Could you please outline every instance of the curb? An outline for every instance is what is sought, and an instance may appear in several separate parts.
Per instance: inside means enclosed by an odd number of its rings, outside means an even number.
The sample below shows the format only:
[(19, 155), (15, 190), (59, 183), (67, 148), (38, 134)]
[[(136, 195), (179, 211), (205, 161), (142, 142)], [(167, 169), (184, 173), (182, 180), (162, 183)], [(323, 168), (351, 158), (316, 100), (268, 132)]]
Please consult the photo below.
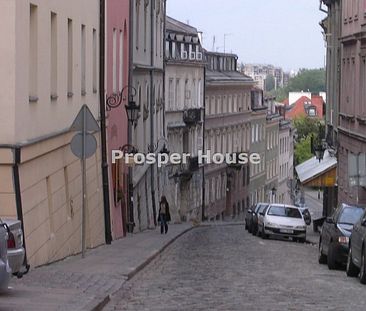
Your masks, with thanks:
[(80, 310), (84, 311), (101, 311), (107, 305), (110, 300), (111, 295), (105, 295), (107, 296), (96, 298), (95, 298), (87, 305)]
[(136, 274), (142, 270), (158, 256), (169, 246), (173, 243), (180, 237), (186, 233), (192, 230), (197, 227), (192, 226), (192, 227), (186, 229), (180, 233), (172, 239), (168, 241), (165, 245), (154, 254), (152, 255), (148, 258), (133, 271), (128, 274), (126, 282), (127, 281), (131, 280)]

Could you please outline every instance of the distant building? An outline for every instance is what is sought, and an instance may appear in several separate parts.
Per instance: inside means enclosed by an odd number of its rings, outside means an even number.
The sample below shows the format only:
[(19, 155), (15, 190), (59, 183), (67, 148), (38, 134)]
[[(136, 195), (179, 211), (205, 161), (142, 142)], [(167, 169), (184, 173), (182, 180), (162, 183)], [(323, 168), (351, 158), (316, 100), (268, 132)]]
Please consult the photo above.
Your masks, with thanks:
[(279, 133), (280, 121), (282, 118), (276, 109), (276, 103), (274, 97), (266, 97), (265, 100), (265, 105), (267, 106), (266, 127), (266, 135), (265, 162), (266, 166), (265, 197), (267, 202), (278, 202), (278, 190), (279, 182), (278, 184), (279, 166)]
[(268, 199), (265, 192), (266, 174), (266, 125), (267, 107), (264, 102), (263, 91), (257, 87), (251, 91), (251, 137), (250, 152), (260, 154), (261, 158), (261, 163), (258, 165), (250, 165), (250, 205), (260, 202), (264, 202)]
[(203, 178), (203, 168), (198, 165), (198, 151), (203, 149), (204, 92), (205, 67), (202, 48), (197, 29), (167, 16), (166, 27), (166, 66), (165, 79), (166, 83), (165, 96), (166, 100), (165, 113), (165, 120), (170, 153), (190, 153), (189, 163), (185, 166), (167, 165), (167, 171), (164, 192), (170, 204), (170, 208), (173, 221), (177, 222), (194, 220), (201, 222)]
[(291, 188), (293, 177), (294, 144), (293, 139), (293, 129), (290, 120), (281, 120), (279, 124), (279, 144), (278, 148), (279, 154), (279, 168), (278, 177), (277, 202), (287, 204), (293, 204), (292, 197)]
[(268, 77), (271, 76), (275, 79), (274, 85), (274, 89), (275, 89), (287, 86), (289, 79), (289, 74), (284, 72), (282, 68), (271, 65), (255, 64), (244, 64), (242, 68), (242, 72), (247, 75), (251, 77), (253, 80), (257, 82), (257, 87), (263, 90), (267, 89), (266, 88), (266, 82)]
[[(255, 84), (253, 79), (237, 71), (237, 56), (233, 54), (206, 52), (205, 56), (207, 64), (206, 72), (205, 105), (205, 123), (204, 148), (206, 153), (209, 149), (213, 153), (218, 152), (224, 154), (228, 153), (249, 152), (250, 146), (251, 128), (250, 124), (251, 114), (251, 91)], [(243, 212), (249, 202), (249, 165), (242, 166), (222, 164), (212, 164), (205, 164), (205, 216), (209, 219), (214, 219), (226, 216), (234, 217)]]

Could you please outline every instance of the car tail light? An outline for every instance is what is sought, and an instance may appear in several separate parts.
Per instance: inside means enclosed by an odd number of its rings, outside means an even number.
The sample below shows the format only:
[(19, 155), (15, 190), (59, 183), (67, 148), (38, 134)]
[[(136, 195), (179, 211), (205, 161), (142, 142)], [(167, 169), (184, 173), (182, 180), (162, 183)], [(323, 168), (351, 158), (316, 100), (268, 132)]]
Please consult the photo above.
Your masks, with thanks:
[(16, 248), (16, 245), (14, 235), (10, 232), (9, 231), (7, 245), (8, 249), (12, 249)]
[(344, 244), (348, 244), (349, 242), (349, 238), (348, 237), (340, 236), (338, 239), (339, 243)]

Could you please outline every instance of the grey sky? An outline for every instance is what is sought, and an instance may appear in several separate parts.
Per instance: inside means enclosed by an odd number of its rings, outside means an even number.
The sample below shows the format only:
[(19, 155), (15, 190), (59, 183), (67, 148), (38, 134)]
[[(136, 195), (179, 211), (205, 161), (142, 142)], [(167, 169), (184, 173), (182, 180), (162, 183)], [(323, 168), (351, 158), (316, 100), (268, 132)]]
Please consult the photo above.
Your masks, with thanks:
[(325, 51), (324, 42), (319, 23), (326, 15), (319, 11), (319, 0), (167, 0), (167, 15), (184, 22), (189, 20), (189, 24), (203, 31), (203, 39), (205, 48), (212, 50), (214, 34), (216, 38), (216, 45), (222, 53), (224, 42), (224, 34), (231, 34), (226, 37), (226, 51), (236, 53), (241, 61), (249, 63), (269, 63), (280, 66), (287, 70), (302, 68), (319, 68), (324, 66), (324, 59)]

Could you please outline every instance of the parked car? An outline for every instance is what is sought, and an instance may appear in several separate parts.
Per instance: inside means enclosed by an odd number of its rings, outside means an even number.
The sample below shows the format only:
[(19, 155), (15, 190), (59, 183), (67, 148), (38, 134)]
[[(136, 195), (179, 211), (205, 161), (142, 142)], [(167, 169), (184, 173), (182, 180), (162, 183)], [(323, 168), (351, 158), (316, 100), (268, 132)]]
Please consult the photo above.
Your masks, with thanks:
[(23, 243), (23, 234), (21, 226), (21, 221), (12, 219), (3, 219), (3, 222), (7, 225), (9, 229), (8, 236), (7, 249), (9, 264), (11, 268), (13, 274), (19, 277), (23, 277), (23, 274), (27, 273), (30, 267), (23, 267), (24, 263), (25, 251)]
[(311, 223), (311, 215), (308, 209), (305, 205), (300, 205), (302, 206), (298, 206), (298, 207), (302, 214), (305, 222), (308, 227)]
[(258, 227), (258, 213), (264, 210), (268, 205), (268, 203), (257, 203), (254, 207), (253, 209), (249, 209), (247, 212), (245, 220), (245, 225), (247, 230), (254, 235), (258, 234), (257, 233)]
[(263, 216), (263, 223), (259, 229), (261, 235), (263, 239), (269, 238), (271, 236), (292, 237), (294, 241), (305, 242), (306, 240), (306, 224), (303, 216), (301, 212), (298, 207), (290, 205), (280, 204), (270, 204), (266, 211), (260, 213), (261, 216)]
[(360, 220), (365, 210), (365, 206), (359, 205), (352, 205), (341, 203), (337, 209), (333, 213), (332, 217), (327, 217), (322, 227), (319, 242), (319, 253), (318, 260), (321, 265), (327, 263), (329, 269), (335, 269), (340, 264), (346, 264), (349, 250), (349, 238), (353, 229), (354, 224)]
[(7, 228), (5, 224), (0, 223), (0, 290), (5, 290), (8, 288), (8, 284), (11, 276), (11, 269), (8, 263), (7, 250), (7, 243), (8, 237)]
[(359, 277), (361, 284), (366, 284), (366, 263), (365, 259), (366, 253), (366, 214), (365, 212), (358, 222), (354, 225), (352, 233), (350, 237), (348, 255), (347, 259), (346, 272), (347, 276), (352, 277), (360, 276)]

